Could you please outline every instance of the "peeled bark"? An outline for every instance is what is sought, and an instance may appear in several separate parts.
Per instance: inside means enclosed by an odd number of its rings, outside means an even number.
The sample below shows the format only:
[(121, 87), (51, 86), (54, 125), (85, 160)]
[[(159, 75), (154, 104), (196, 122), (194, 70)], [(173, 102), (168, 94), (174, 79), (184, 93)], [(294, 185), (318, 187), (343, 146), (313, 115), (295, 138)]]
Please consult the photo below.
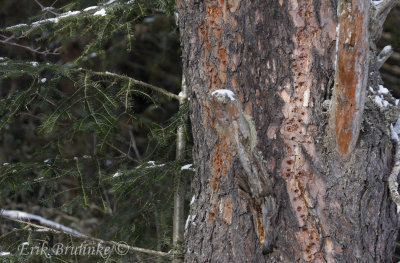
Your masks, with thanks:
[[(376, 262), (390, 262), (398, 223), (395, 206), (391, 200), (387, 182), (393, 163), (393, 143), (390, 139), (390, 123), (394, 121), (396, 110), (393, 105), (384, 110), (376, 106), (370, 96), (363, 98), (367, 84), (376, 90), (381, 76), (376, 71), (375, 47), (368, 32), (354, 33), (350, 48), (370, 48), (361, 55), (362, 67), (354, 72), (361, 80), (356, 83), (344, 78), (340, 80), (335, 73), (337, 10), (338, 2), (328, 0), (300, 1), (295, 0), (261, 1), (220, 0), (216, 1), (178, 0), (177, 5), (182, 42), (184, 70), (191, 106), (191, 119), (194, 142), (193, 156), (197, 172), (193, 182), (194, 197), (185, 233), (186, 245), (185, 262)], [(337, 145), (337, 135), (343, 131), (328, 124), (332, 117), (342, 118), (348, 106), (363, 110), (350, 112), (343, 122), (335, 122), (353, 128), (344, 148)], [(351, 105), (351, 100), (336, 95), (333, 103), (345, 107), (339, 110), (334, 106), (325, 110), (323, 106), (329, 105), (334, 87), (348, 95), (346, 88), (356, 87), (359, 91), (354, 93), (355, 105)], [(337, 69), (345, 69), (348, 63), (358, 68), (359, 49), (346, 59), (338, 51)], [(364, 29), (367, 24), (361, 14), (359, 18)], [(354, 7), (360, 4), (353, 0)]]

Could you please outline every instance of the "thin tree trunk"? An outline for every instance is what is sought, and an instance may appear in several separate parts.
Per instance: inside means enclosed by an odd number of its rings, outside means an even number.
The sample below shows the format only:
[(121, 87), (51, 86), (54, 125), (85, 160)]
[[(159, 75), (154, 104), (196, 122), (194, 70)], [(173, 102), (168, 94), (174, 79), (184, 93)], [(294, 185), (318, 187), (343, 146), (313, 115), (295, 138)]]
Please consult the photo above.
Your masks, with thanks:
[[(184, 208), (185, 186), (185, 182), (181, 175), (181, 171), (177, 171), (175, 187), (174, 202), (173, 229), (173, 243), (176, 254), (173, 260), (174, 263), (178, 263), (183, 262), (183, 257), (181, 254), (184, 250), (183, 251), (184, 235)], [(178, 127), (177, 134), (176, 160), (183, 157), (186, 144), (185, 133), (185, 125), (183, 124)], [(185, 103), (187, 95), (187, 88), (185, 83), (185, 79), (183, 76), (182, 81), (182, 85), (181, 92), (179, 98), (180, 105)]]
[[(178, 0), (179, 21), (183, 50), (184, 72), (189, 89), (188, 94), (191, 104), (191, 119), (194, 142), (193, 154), (197, 172), (192, 182), (195, 199), (192, 203), (186, 234), (186, 262), (390, 262), (398, 224), (396, 211), (388, 190), (387, 179), (393, 165), (393, 143), (390, 138), (390, 125), (397, 117), (398, 111), (393, 104), (381, 109), (374, 104), (375, 96), (367, 86), (376, 91), (381, 80), (376, 67), (376, 48), (373, 42), (377, 38), (379, 23), (371, 25), (376, 16), (369, 17), (369, 3), (365, 0), (344, 1), (339, 4), (335, 0), (294, 1)], [(338, 5), (347, 5), (344, 13), (336, 14)], [(330, 104), (332, 93), (336, 95)]]

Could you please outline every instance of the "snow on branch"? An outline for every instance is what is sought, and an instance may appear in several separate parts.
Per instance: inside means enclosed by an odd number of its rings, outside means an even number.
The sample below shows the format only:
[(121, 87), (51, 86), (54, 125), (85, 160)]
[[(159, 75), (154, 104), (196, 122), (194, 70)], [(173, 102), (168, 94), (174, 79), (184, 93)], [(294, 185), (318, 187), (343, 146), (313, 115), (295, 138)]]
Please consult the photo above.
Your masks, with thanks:
[[(61, 14), (58, 16), (54, 18), (50, 18), (33, 22), (31, 25), (34, 27), (41, 25), (45, 23), (51, 22), (52, 23), (57, 23), (62, 19), (73, 16), (75, 16), (81, 13), (80, 11), (68, 11), (68, 12)], [(7, 29), (9, 29), (8, 27)]]
[[(127, 249), (131, 251), (137, 252), (154, 255), (162, 257), (172, 258), (174, 255), (164, 252), (160, 251), (156, 251), (137, 247), (133, 247), (126, 244), (119, 242), (112, 241), (108, 241), (93, 237), (82, 234), (75, 230), (71, 232), (65, 231), (65, 229), (71, 229), (63, 225), (64, 229), (55, 228), (62, 225), (46, 219), (42, 217), (15, 210), (8, 210), (0, 209), (0, 215), (1, 215), (19, 223), (23, 223), (30, 226), (37, 228), (42, 231), (49, 231), (57, 233), (62, 232), (70, 234), (78, 238), (95, 242), (99, 244), (113, 245), (117, 245), (122, 248)], [(28, 221), (22, 221), (19, 219), (26, 219), (39, 221), (41, 224), (45, 225), (44, 221), (45, 222), (50, 222), (52, 223), (46, 226), (46, 227), (32, 223)], [(29, 218), (25, 216), (31, 217)]]
[(191, 167), (194, 165), (190, 164), (187, 164), (181, 167), (181, 171), (187, 170), (192, 171), (196, 171), (195, 168)]
[(66, 233), (72, 234), (76, 236), (85, 236), (85, 235), (76, 230), (69, 227), (67, 227), (61, 224), (44, 218), (40, 216), (20, 211), (16, 210), (7, 210), (1, 209), (0, 211), (0, 215), (11, 219), (23, 220), (34, 221), (38, 221), (41, 225), (49, 227), (53, 229), (59, 230)]
[(385, 46), (379, 54), (377, 58), (377, 69), (380, 69), (382, 66), (386, 61), (393, 53), (393, 48), (389, 45), (387, 46)]
[(218, 89), (220, 90), (216, 90), (211, 93), (212, 96), (221, 97), (227, 96), (231, 101), (234, 101), (235, 99), (234, 94), (231, 90), (223, 89)]
[(391, 126), (392, 140), (394, 140), (396, 147), (396, 149), (394, 159), (394, 165), (388, 179), (388, 185), (392, 199), (396, 205), (397, 207), (397, 212), (399, 215), (400, 211), (400, 196), (398, 188), (398, 176), (400, 172), (400, 138), (399, 140), (400, 132), (400, 117), (399, 117), (394, 126), (394, 128), (392, 124)]
[[(115, 0), (111, 0), (101, 5), (88, 7), (82, 10), (69, 11), (61, 14), (56, 15), (55, 17), (51, 18), (44, 19), (33, 22), (29, 25), (25, 24), (19, 24), (10, 26), (6, 28), (6, 30), (17, 29), (15, 28), (24, 27), (36, 27), (46, 23), (57, 23), (66, 18), (67, 18), (84, 14), (86, 15), (90, 12), (94, 12), (91, 14), (94, 16), (106, 16), (107, 13), (105, 8), (104, 7), (112, 4), (117, 1)], [(48, 11), (54, 8), (50, 7), (46, 7), (42, 6), (42, 10)], [(55, 15), (57, 13), (51, 12)]]

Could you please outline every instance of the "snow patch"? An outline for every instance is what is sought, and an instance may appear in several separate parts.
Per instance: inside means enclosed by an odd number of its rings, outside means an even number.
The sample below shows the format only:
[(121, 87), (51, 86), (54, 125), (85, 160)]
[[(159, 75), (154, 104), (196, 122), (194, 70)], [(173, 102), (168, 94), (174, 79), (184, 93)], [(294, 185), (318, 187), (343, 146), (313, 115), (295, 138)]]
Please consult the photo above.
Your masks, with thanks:
[(42, 78), (40, 81), (41, 83), (45, 83), (47, 80), (47, 78)]
[(16, 28), (25, 26), (29, 26), (26, 24), (16, 24), (18, 25), (13, 25), (6, 28), (7, 30)]
[(195, 202), (196, 198), (195, 200), (195, 195), (193, 195), (192, 200), (191, 198), (190, 205), (191, 205)]
[(117, 172), (113, 175), (113, 179), (115, 177), (119, 177), (121, 174), (118, 172)]
[(187, 229), (190, 223), (191, 221), (194, 226), (196, 224), (192, 221), (194, 221), (196, 217), (196, 215), (189, 215), (186, 221), (185, 226), (185, 230)]
[(0, 252), (0, 256), (8, 256), (12, 254), (9, 252)]
[(192, 166), (192, 164), (187, 164), (181, 167), (181, 171), (186, 170), (195, 171), (195, 170)]
[(37, 62), (30, 62), (28, 63), (32, 65), (32, 66), (36, 67), (40, 64)]
[(381, 97), (379, 96), (375, 96), (374, 100), (375, 104), (376, 104), (380, 107), (387, 107), (389, 104), (389, 102), (385, 100)]
[(147, 17), (142, 21), (145, 23), (151, 23), (155, 21), (156, 17), (154, 16), (150, 16), (152, 17)]
[(103, 5), (108, 5), (113, 3), (117, 0), (109, 0), (108, 2)]
[(234, 94), (231, 90), (223, 89), (218, 89), (220, 90), (216, 90), (211, 93), (212, 96), (227, 96), (229, 97), (231, 101), (235, 101)]
[(92, 6), (88, 7), (82, 10), (86, 12), (91, 10), (96, 9), (99, 7), (97, 6)]
[(378, 96), (375, 96), (374, 100), (375, 104), (376, 104), (380, 107), (383, 107), (382, 99)]
[(54, 23), (58, 23), (60, 19), (63, 19), (68, 17), (73, 16), (80, 14), (80, 11), (69, 11), (65, 13), (63, 13), (55, 18), (51, 18), (37, 21), (32, 23), (32, 26), (38, 26), (45, 23), (50, 22)]
[(388, 45), (384, 47), (382, 51), (385, 52), (390, 52), (392, 50), (392, 46), (390, 45)]
[(166, 165), (164, 164), (155, 164), (155, 161), (149, 161), (146, 163), (150, 165), (145, 168), (153, 168), (162, 167)]
[(378, 85), (379, 89), (378, 92), (381, 94), (389, 94), (389, 90), (382, 85)]
[(95, 16), (106, 16), (106, 11), (103, 7), (102, 9), (98, 11), (93, 14)]
[(64, 13), (57, 17), (58, 19), (59, 17), (59, 19), (68, 17), (73, 16), (80, 14), (80, 11), (69, 11), (65, 13)]

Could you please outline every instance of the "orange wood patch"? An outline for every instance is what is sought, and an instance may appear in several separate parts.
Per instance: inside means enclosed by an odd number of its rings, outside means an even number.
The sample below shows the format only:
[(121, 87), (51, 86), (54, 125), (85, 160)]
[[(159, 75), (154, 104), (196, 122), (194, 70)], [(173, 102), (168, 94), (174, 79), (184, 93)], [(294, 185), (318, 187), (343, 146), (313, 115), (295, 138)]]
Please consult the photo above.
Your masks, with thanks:
[(339, 29), (337, 41), (337, 57), (335, 81), (335, 88), (332, 101), (332, 108), (333, 120), (330, 121), (334, 126), (334, 133), (336, 141), (336, 149), (342, 155), (347, 155), (354, 147), (358, 138), (362, 116), (366, 85), (366, 76), (368, 72), (368, 65), (367, 61), (368, 49), (368, 29), (367, 25), (368, 13), (368, 8), (361, 10), (359, 6), (362, 0), (355, 0), (347, 2), (341, 2), (339, 9)]

